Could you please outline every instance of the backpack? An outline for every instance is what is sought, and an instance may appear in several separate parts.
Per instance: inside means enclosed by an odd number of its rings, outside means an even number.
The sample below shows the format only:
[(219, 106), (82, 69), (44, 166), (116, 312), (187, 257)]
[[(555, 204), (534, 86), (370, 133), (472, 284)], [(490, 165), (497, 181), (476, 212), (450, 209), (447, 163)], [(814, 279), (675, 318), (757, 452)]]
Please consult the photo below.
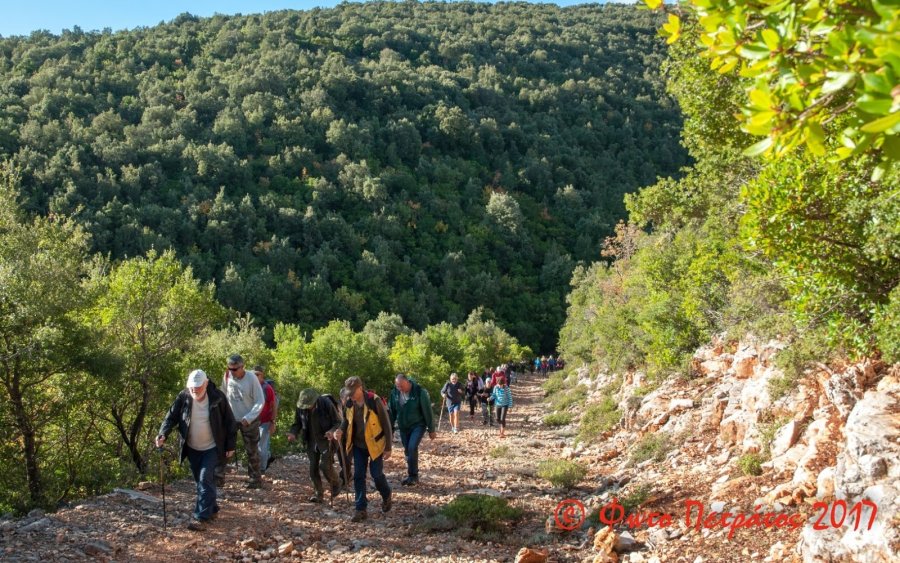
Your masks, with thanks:
[[(370, 401), (374, 401), (375, 397), (378, 397), (374, 390), (368, 389), (366, 392), (366, 399)], [(379, 397), (381, 400), (383, 406), (387, 409), (387, 402), (385, 398), (383, 397)]]
[[(335, 408), (338, 413), (339, 418), (343, 419), (343, 414), (341, 406), (337, 399), (336, 399), (330, 394), (323, 394), (319, 396), (319, 399), (326, 398)], [(320, 410), (320, 415), (323, 414)]]
[(275, 398), (275, 402), (276, 410), (280, 410), (280, 397), (275, 388), (275, 384), (274, 380), (266, 378), (264, 381), (273, 391)]

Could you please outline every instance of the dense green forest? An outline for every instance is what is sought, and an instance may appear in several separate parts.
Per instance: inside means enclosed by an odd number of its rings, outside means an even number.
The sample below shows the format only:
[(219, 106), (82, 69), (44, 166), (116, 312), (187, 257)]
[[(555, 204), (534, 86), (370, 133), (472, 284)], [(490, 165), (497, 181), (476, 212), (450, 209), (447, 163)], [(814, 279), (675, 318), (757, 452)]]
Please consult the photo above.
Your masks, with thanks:
[(688, 160), (678, 141), (682, 117), (659, 72), (666, 46), (656, 33), (658, 15), (621, 5), (562, 7), (523, 4), (379, 2), (342, 5), (334, 9), (201, 19), (185, 14), (166, 24), (119, 33), (70, 31), (0, 39), (0, 154), (18, 167), (24, 211), (32, 214), (71, 217), (86, 230), (90, 250), (119, 259), (170, 249), (202, 280), (215, 282), (215, 297), (225, 306), (255, 315), (270, 341), (276, 322), (294, 323), (309, 331), (339, 317), (358, 329), (382, 311), (392, 311), (417, 330), (441, 321), (460, 324), (479, 306), (534, 349), (552, 350), (565, 315), (566, 288), (576, 263), (600, 259), (600, 243), (625, 214), (623, 195), (678, 171)]

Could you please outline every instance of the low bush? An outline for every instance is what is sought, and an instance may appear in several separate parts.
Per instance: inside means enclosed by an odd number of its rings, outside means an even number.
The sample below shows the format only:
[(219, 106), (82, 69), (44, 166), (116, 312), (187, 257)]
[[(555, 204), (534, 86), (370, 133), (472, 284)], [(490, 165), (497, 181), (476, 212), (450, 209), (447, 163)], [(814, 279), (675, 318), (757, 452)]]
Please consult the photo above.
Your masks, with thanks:
[(571, 413), (563, 412), (555, 412), (545, 416), (543, 420), (543, 425), (554, 427), (569, 425), (573, 420), (573, 416)]
[(587, 475), (587, 468), (579, 463), (566, 460), (545, 460), (539, 464), (537, 474), (541, 478), (545, 479), (555, 486), (570, 489), (577, 485)]

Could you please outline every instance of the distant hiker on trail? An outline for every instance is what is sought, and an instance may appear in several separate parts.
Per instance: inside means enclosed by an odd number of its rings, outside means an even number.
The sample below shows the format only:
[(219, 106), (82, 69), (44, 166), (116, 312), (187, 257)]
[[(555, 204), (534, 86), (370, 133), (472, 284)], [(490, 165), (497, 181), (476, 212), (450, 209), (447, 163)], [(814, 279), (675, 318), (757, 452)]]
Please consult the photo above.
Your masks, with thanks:
[(548, 360), (548, 365), (551, 372), (556, 370), (557, 364), (556, 360), (553, 355), (551, 355)]
[(505, 378), (501, 377), (497, 386), (493, 388), (492, 395), (495, 401), (497, 412), (497, 420), (500, 427), (499, 438), (505, 438), (506, 418), (509, 410), (513, 405), (513, 400), (511, 391)]
[(273, 387), (265, 381), (265, 370), (264, 366), (256, 365), (253, 371), (256, 375), (263, 390), (264, 398), (264, 406), (259, 417), (260, 424), (259, 433), (259, 447), (260, 465), (261, 473), (265, 474), (271, 460), (270, 451), (270, 438), (276, 431), (277, 410), (276, 397)]
[(466, 386), (465, 395), (469, 405), (470, 414), (469, 415), (470, 420), (474, 421), (475, 411), (479, 401), (478, 393), (483, 389), (484, 385), (483, 381), (479, 378), (475, 372), (469, 372)]
[(365, 391), (362, 380), (354, 376), (345, 380), (345, 386), (348, 391), (350, 406), (346, 411), (341, 427), (334, 434), (338, 441), (345, 437), (345, 447), (347, 452), (352, 454), (354, 468), (355, 512), (351, 521), (358, 522), (367, 519), (366, 473), (367, 467), (382, 498), (382, 512), (387, 513), (392, 507), (392, 491), (383, 470), (384, 461), (390, 459), (392, 442), (391, 435), (391, 425), (386, 408), (381, 398), (373, 393)]
[(435, 432), (432, 408), (429, 394), (426, 389), (410, 378), (400, 373), (395, 379), (395, 387), (391, 392), (389, 403), (389, 412), (391, 424), (399, 429), (400, 438), (403, 446), (409, 475), (400, 482), (407, 487), (414, 485), (419, 481), (418, 462), (418, 448), (427, 430), (430, 440), (435, 438)]
[(464, 387), (458, 380), (458, 374), (452, 373), (449, 380), (444, 386), (441, 391), (441, 396), (446, 400), (448, 413), (450, 418), (451, 430), (454, 434), (458, 432), (459, 422), (459, 413), (464, 395)]
[(483, 386), (478, 395), (481, 405), (483, 420), (481, 425), (487, 425), (490, 421), (490, 426), (494, 426), (494, 401), (491, 384), (491, 376), (486, 374), (483, 382)]
[(533, 362), (533, 366), (531, 372), (534, 373), (537, 371), (540, 371), (541, 363), (540, 357), (536, 357)]
[[(244, 367), (244, 360), (239, 354), (228, 356), (227, 369), (223, 377), (223, 389), (241, 433), (248, 459), (248, 471), (250, 479), (246, 486), (252, 489), (257, 489), (262, 487), (259, 446), (260, 430), (260, 422), (259, 418), (264, 406), (264, 397), (262, 387), (254, 373), (248, 377)], [(216, 469), (217, 485), (222, 486), (224, 482), (225, 464), (221, 462)]]
[(337, 407), (337, 401), (329, 395), (320, 395), (315, 389), (307, 388), (300, 393), (296, 406), (294, 422), (287, 436), (288, 442), (294, 442), (299, 435), (301, 444), (305, 446), (309, 460), (309, 472), (315, 495), (309, 498), (310, 502), (319, 503), (323, 502), (324, 494), (321, 474), (323, 474), (330, 485), (332, 503), (340, 492), (340, 479), (335, 470), (334, 461), (335, 448), (341, 445), (334, 443), (334, 432), (340, 428), (342, 420)]
[(218, 462), (224, 463), (234, 454), (236, 438), (236, 424), (226, 396), (215, 387), (202, 370), (196, 369), (187, 376), (186, 389), (181, 391), (170, 408), (159, 430), (155, 443), (157, 449), (162, 447), (172, 429), (177, 426), (180, 440), (180, 463), (187, 456), (196, 485), (197, 496), (189, 529), (197, 531), (202, 530), (207, 522), (214, 519), (219, 509), (216, 499), (217, 495), (214, 473)]

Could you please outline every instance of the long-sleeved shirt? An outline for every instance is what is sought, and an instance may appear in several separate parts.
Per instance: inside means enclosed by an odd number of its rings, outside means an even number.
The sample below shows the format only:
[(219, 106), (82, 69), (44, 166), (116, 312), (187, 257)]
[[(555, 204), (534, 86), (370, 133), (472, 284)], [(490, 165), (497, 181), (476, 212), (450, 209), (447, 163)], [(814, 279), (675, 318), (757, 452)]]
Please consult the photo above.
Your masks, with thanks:
[(237, 422), (245, 420), (250, 424), (259, 417), (262, 411), (265, 400), (262, 388), (255, 373), (251, 371), (245, 371), (245, 375), (239, 379), (235, 377), (230, 373), (226, 373), (223, 383), (224, 391)]
[(493, 388), (493, 396), (495, 400), (495, 406), (500, 407), (513, 407), (513, 401), (512, 394), (508, 386), (498, 386)]

